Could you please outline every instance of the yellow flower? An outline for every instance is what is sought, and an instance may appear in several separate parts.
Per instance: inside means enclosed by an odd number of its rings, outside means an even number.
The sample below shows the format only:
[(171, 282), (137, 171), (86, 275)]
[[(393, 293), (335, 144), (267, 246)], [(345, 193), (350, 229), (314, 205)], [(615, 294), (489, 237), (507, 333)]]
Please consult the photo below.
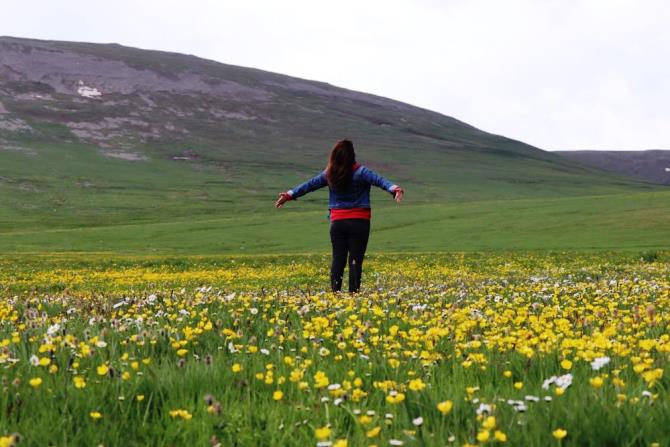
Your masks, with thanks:
[(514, 384), (514, 388), (518, 390), (522, 389), (523, 387), (523, 382), (515, 382)]
[(242, 367), (239, 363), (235, 363), (234, 365), (233, 363), (231, 370), (233, 371), (231, 372), (237, 373), (241, 372), (243, 368)]
[(34, 388), (38, 388), (42, 383), (42, 379), (38, 377), (39, 378), (34, 378), (29, 380), (29, 384)]
[(555, 392), (556, 395), (559, 396), (563, 395), (565, 393), (565, 389), (561, 387), (557, 387), (554, 392)]
[(314, 430), (316, 438), (321, 441), (325, 440), (329, 438), (331, 434), (331, 428), (327, 426), (323, 426), (325, 427), (317, 428)]
[(367, 415), (364, 414), (359, 417), (359, 423), (362, 425), (367, 425), (371, 423), (373, 419), (372, 418), (371, 416)]
[(447, 400), (437, 404), (437, 409), (443, 414), (447, 414), (452, 410), (453, 406), (453, 402), (451, 400)]
[(46, 357), (44, 357), (39, 359), (39, 365), (42, 366), (47, 366), (51, 363), (51, 359)]
[(393, 394), (389, 394), (386, 398), (386, 401), (391, 404), (395, 404), (400, 403), (405, 400), (405, 394), (401, 393), (397, 393)]
[(345, 439), (340, 439), (334, 442), (333, 447), (347, 447), (348, 445), (348, 441)]
[(493, 416), (488, 416), (484, 421), (482, 424), (483, 427), (490, 430), (491, 429), (493, 429), (496, 425), (496, 418)]
[(277, 390), (273, 392), (272, 398), (276, 401), (278, 401), (282, 399), (284, 394), (281, 390)]
[(140, 402), (144, 400), (145, 396), (143, 395), (137, 395), (136, 398), (137, 401)]
[(367, 431), (366, 436), (369, 438), (373, 438), (378, 436), (381, 430), (381, 427), (379, 426), (376, 427), (371, 429), (372, 430)]
[(603, 379), (599, 376), (595, 376), (597, 377), (594, 377), (589, 380), (591, 385), (595, 388), (600, 388), (603, 384)]
[(107, 374), (109, 370), (109, 367), (106, 365), (105, 364), (98, 366), (96, 369), (98, 375), (103, 376)]
[(86, 385), (86, 382), (84, 378), (80, 376), (75, 376), (73, 379), (74, 384), (75, 388), (79, 389), (83, 389)]
[(478, 432), (476, 436), (477, 441), (481, 442), (482, 443), (488, 441), (490, 434), (488, 430), (483, 430), (479, 432)]
[(552, 434), (556, 439), (560, 440), (566, 437), (567, 435), (567, 430), (560, 428), (558, 428), (552, 432)]
[(505, 370), (503, 373), (504, 377), (508, 378), (512, 377), (512, 372), (509, 370)]
[(314, 376), (314, 380), (315, 382), (314, 387), (318, 389), (327, 387), (330, 383), (328, 378), (325, 373), (321, 371), (317, 371)]
[(507, 435), (503, 432), (499, 430), (496, 430), (494, 433), (494, 439), (498, 442), (506, 442), (507, 440)]
[(97, 420), (102, 418), (102, 414), (100, 412), (96, 411), (93, 411), (89, 413), (89, 415), (93, 420)]
[(414, 379), (409, 382), (408, 388), (413, 391), (419, 391), (423, 390), (426, 386), (421, 379), (422, 378), (416, 378), (418, 379)]
[(177, 351), (177, 355), (181, 357), (184, 357), (188, 352), (188, 350), (183, 348), (178, 350)]
[(561, 367), (566, 370), (570, 370), (572, 368), (573, 362), (568, 359), (563, 359), (565, 360), (561, 361)]
[(187, 411), (182, 409), (178, 409), (176, 410), (172, 410), (168, 413), (171, 417), (176, 418), (178, 417), (184, 420), (188, 420), (192, 419), (192, 414), (191, 414)]

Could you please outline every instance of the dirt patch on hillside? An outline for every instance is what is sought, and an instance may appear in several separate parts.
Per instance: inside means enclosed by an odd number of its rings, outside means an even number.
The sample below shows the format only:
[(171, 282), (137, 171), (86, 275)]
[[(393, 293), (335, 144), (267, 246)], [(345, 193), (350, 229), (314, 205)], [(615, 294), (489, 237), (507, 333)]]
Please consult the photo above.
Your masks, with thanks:
[(147, 157), (141, 154), (125, 151), (100, 150), (101, 154), (106, 157), (111, 158), (119, 159), (129, 161), (142, 161), (147, 160)]

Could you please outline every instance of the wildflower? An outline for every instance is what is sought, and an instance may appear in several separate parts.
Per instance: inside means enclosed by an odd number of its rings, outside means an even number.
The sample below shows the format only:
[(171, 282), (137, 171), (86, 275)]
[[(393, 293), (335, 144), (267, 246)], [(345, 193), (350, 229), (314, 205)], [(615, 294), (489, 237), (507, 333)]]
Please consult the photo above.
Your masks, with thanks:
[(237, 373), (241, 372), (243, 368), (242, 367), (239, 363), (234, 363), (231, 368), (232, 372)]
[(405, 400), (405, 394), (401, 393), (391, 393), (386, 397), (386, 401), (391, 404), (396, 404), (401, 402)]
[(514, 388), (518, 390), (521, 390), (519, 389), (523, 388), (523, 382), (515, 382), (514, 384)]
[(592, 370), (596, 371), (600, 369), (606, 365), (610, 362), (610, 358), (605, 356), (606, 357), (599, 357), (593, 360), (591, 363)]
[(381, 426), (377, 426), (366, 432), (366, 436), (369, 438), (373, 438), (378, 436), (381, 430)]
[(561, 361), (561, 367), (566, 370), (570, 370), (572, 368), (573, 362), (568, 359), (563, 359), (565, 360)]
[(453, 402), (451, 400), (447, 400), (437, 404), (437, 409), (443, 414), (447, 414), (451, 411), (453, 406)]
[(96, 411), (93, 411), (89, 413), (89, 416), (94, 420), (98, 420), (102, 418), (102, 414), (100, 412)]
[(484, 421), (482, 424), (483, 427), (490, 430), (491, 429), (493, 429), (496, 425), (496, 418), (493, 416), (488, 416)]
[(278, 401), (282, 399), (284, 394), (281, 390), (275, 390), (272, 396), (273, 400)]
[(318, 389), (327, 387), (330, 383), (328, 378), (325, 373), (321, 371), (317, 371), (314, 376), (314, 380), (315, 382), (314, 387)]
[(178, 409), (174, 410), (170, 410), (169, 415), (173, 418), (180, 418), (184, 420), (188, 420), (192, 419), (192, 414), (190, 414), (187, 410), (181, 409)]
[(503, 432), (499, 430), (496, 430), (494, 433), (494, 439), (498, 442), (506, 442), (507, 440), (507, 435)]
[(598, 376), (591, 378), (589, 381), (591, 385), (595, 388), (599, 388), (603, 385), (603, 381), (602, 377)]
[(73, 381), (75, 388), (80, 389), (81, 389), (85, 388), (86, 384), (86, 382), (84, 378), (80, 376), (75, 376), (73, 379)]
[(477, 409), (475, 413), (479, 416), (485, 413), (486, 413), (490, 414), (492, 411), (492, 406), (489, 404), (481, 403)]
[(408, 388), (413, 391), (419, 391), (423, 390), (426, 386), (426, 384), (419, 378), (415, 379), (414, 379), (409, 382)]
[(345, 439), (338, 439), (340, 440), (336, 440), (333, 444), (333, 447), (347, 447), (348, 445), (348, 441)]
[(38, 388), (42, 383), (42, 379), (38, 377), (37, 378), (33, 378), (29, 380), (29, 384), (34, 388)]
[(47, 331), (47, 335), (50, 337), (54, 337), (60, 329), (60, 325), (56, 323), (48, 328)]
[(478, 432), (476, 436), (477, 441), (483, 443), (489, 440), (490, 434), (489, 430), (483, 430), (479, 432)]
[(136, 395), (136, 401), (140, 402), (144, 400), (145, 398), (145, 396), (143, 395)]
[(331, 434), (331, 428), (327, 426), (323, 426), (325, 427), (317, 428), (315, 430), (315, 435), (318, 440), (325, 440), (329, 438)]
[(373, 418), (368, 415), (361, 415), (358, 420), (361, 425), (366, 425), (370, 424), (373, 420)]
[(106, 375), (109, 371), (109, 367), (105, 364), (98, 366), (96, 369), (98, 375), (102, 376)]
[(188, 352), (188, 350), (183, 348), (178, 350), (177, 351), (177, 355), (181, 357), (184, 357)]
[(561, 440), (567, 436), (567, 430), (560, 428), (558, 428), (552, 432), (552, 434), (556, 439)]
[(417, 417), (412, 420), (413, 425), (418, 426), (419, 426), (423, 425), (424, 421), (422, 417)]
[(554, 384), (561, 388), (568, 388), (572, 384), (573, 378), (572, 374), (568, 373), (561, 376), (552, 376), (551, 378), (547, 379), (543, 382), (542, 389), (548, 390), (550, 385)]

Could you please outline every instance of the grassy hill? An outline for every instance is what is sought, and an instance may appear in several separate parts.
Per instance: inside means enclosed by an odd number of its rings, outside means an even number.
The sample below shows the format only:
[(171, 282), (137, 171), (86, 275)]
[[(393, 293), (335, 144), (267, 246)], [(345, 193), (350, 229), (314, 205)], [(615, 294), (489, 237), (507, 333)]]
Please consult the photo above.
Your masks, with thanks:
[(264, 71), (228, 65), (185, 55), (110, 45), (0, 38), (0, 251), (105, 251), (154, 252), (327, 251), (326, 191), (319, 191), (279, 211), (271, 206), (276, 195), (322, 170), (331, 145), (344, 136), (355, 141), (359, 160), (407, 189), (406, 203), (397, 208), (382, 191), (374, 193), (374, 232), (371, 248), (382, 250), (453, 250), (527, 248), (627, 248), (663, 246), (668, 236), (669, 189), (601, 171), (501, 136), (489, 134), (450, 117), (385, 98)]

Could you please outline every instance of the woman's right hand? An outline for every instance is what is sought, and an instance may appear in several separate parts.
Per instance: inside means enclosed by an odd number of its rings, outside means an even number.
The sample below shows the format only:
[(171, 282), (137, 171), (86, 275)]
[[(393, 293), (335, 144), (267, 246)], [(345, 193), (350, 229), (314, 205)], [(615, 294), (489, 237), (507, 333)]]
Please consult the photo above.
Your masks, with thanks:
[(286, 192), (279, 193), (279, 196), (274, 205), (278, 208), (282, 207), (285, 202), (290, 200), (291, 196)]

